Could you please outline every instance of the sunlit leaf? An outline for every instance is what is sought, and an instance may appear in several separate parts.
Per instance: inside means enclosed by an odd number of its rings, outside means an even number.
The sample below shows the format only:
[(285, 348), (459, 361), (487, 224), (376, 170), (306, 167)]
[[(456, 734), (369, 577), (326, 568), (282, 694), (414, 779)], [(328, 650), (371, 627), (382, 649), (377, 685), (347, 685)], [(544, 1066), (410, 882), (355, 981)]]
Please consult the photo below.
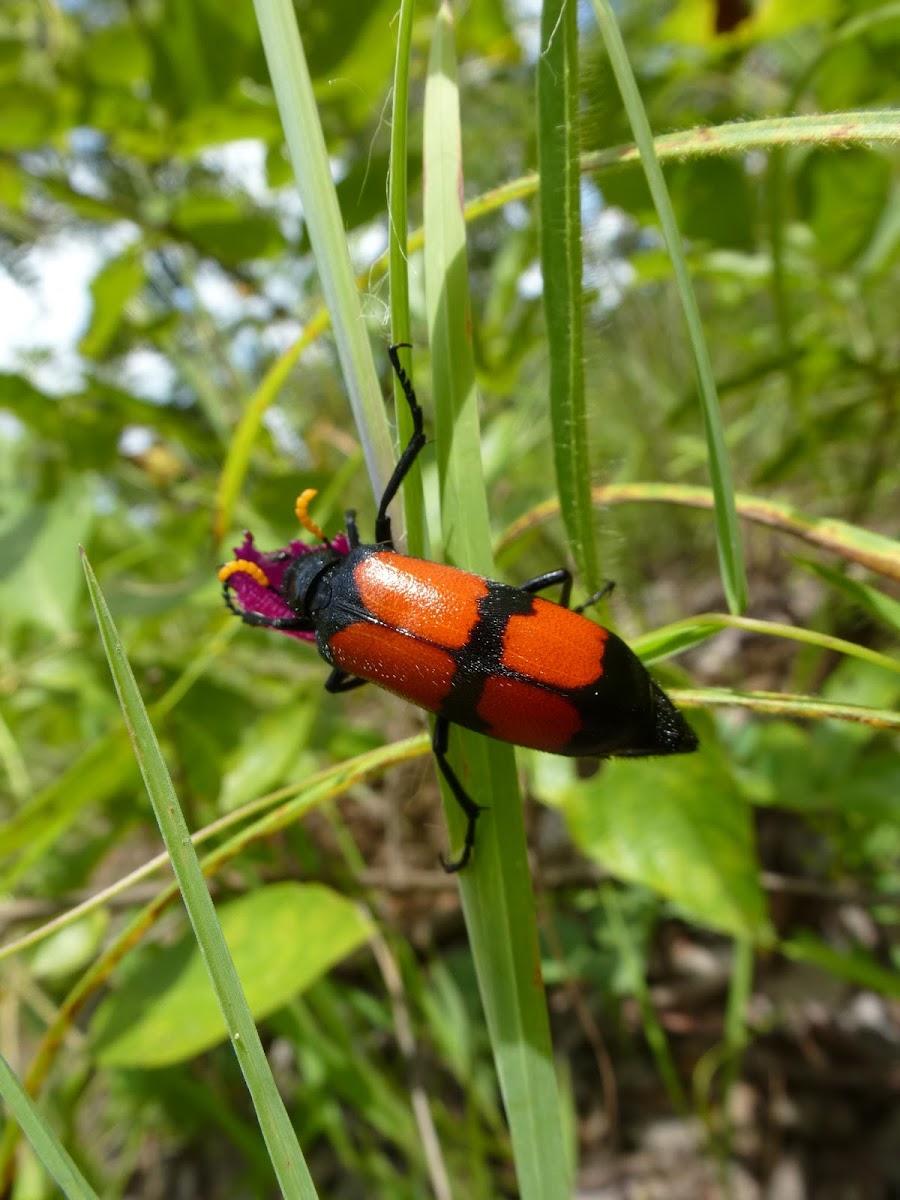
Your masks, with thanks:
[[(263, 888), (221, 907), (218, 917), (255, 1020), (270, 1015), (367, 940), (369, 927), (356, 906), (324, 886), (283, 883)], [(91, 1023), (92, 1041), (99, 1060), (105, 1065), (153, 1067), (188, 1060), (224, 1039), (226, 1030), (193, 935), (188, 931), (176, 943), (150, 951), (142, 962), (102, 1004)]]
[(615, 875), (658, 891), (701, 924), (760, 940), (768, 937), (764, 898), (760, 886), (750, 810), (718, 753), (701, 751), (688, 757), (637, 761), (611, 760), (592, 780), (573, 782), (556, 798), (579, 848)]

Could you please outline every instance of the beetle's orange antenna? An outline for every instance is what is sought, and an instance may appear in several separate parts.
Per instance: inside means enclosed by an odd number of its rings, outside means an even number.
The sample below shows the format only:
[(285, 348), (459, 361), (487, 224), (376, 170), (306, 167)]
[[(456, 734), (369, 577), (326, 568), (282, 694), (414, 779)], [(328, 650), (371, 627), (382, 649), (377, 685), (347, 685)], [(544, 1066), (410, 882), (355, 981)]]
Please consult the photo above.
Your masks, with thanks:
[(317, 490), (309, 488), (303, 491), (296, 500), (295, 511), (298, 520), (302, 527), (319, 539), (328, 547), (329, 540), (323, 530), (308, 516), (308, 506), (317, 494)]
[(226, 583), (232, 575), (242, 572), (250, 576), (263, 587), (270, 588), (271, 584), (263, 569), (253, 562), (246, 560), (234, 560), (221, 567), (218, 573), (219, 582)]

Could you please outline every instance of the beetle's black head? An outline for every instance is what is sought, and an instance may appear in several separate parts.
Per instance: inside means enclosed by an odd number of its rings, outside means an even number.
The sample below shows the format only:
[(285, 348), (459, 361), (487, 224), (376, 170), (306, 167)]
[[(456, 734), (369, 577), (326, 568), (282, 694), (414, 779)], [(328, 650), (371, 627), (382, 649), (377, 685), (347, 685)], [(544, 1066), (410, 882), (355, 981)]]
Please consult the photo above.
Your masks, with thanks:
[(275, 629), (303, 640), (315, 640), (315, 625), (311, 615), (314, 607), (313, 596), (319, 581), (344, 558), (350, 547), (343, 535), (322, 546), (310, 546), (300, 541), (291, 542), (288, 547), (270, 554), (256, 550), (251, 533), (246, 533), (243, 544), (235, 549), (235, 559), (221, 568), (219, 574), (227, 606), (247, 624)]
[(345, 557), (329, 545), (314, 550), (308, 554), (293, 557), (285, 570), (280, 590), (282, 600), (297, 617), (307, 620), (311, 629), (315, 628), (316, 613), (327, 604), (330, 591), (327, 580), (334, 569)]

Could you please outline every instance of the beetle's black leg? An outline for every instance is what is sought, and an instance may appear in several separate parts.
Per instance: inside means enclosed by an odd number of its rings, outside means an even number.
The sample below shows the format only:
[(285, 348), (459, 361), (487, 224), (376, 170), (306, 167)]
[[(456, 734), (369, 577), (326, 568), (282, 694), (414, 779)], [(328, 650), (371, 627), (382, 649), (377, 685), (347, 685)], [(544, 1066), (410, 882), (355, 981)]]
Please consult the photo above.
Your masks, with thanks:
[(347, 510), (345, 514), (346, 535), (351, 549), (355, 549), (359, 547), (360, 541), (356, 520), (356, 514), (355, 510)]
[(364, 685), (369, 681), (352, 675), (334, 667), (325, 683), (325, 690), (331, 693), (340, 693), (347, 692)]
[(569, 604), (573, 580), (570, 572), (564, 568), (560, 568), (536, 577), (520, 585), (521, 590), (531, 593), (535, 593), (558, 584), (563, 586), (558, 603), (563, 607), (568, 608)]
[(411, 346), (407, 343), (398, 343), (388, 348), (389, 359), (408, 403), (413, 422), (413, 432), (407, 445), (400, 457), (382, 495), (375, 523), (375, 542), (393, 548), (391, 524), (387, 511), (403, 481), (426, 443), (423, 427), (423, 413), (410, 380), (400, 362), (397, 352), (399, 348)]
[(587, 608), (609, 596), (613, 591), (615, 587), (615, 581), (609, 580), (600, 589), (580, 605), (575, 608), (575, 612), (581, 614)]
[(300, 631), (311, 632), (311, 625), (308, 619), (298, 617), (282, 618), (273, 618), (238, 607), (232, 598), (230, 588), (227, 581), (223, 585), (223, 596), (225, 604), (232, 613), (240, 618), (247, 625), (286, 631)]
[[(556, 570), (534, 578), (520, 585), (521, 590), (531, 593), (535, 593), (557, 584), (562, 584), (562, 589), (558, 603), (562, 606), (568, 608), (570, 599), (573, 580), (570, 572), (564, 568)], [(607, 597), (614, 589), (615, 585), (614, 581), (607, 581), (598, 591), (573, 610), (580, 615), (589, 607)]]
[(441, 863), (446, 873), (454, 873), (463, 869), (469, 862), (475, 843), (476, 822), (484, 807), (474, 802), (465, 790), (447, 759), (449, 736), (449, 722), (446, 717), (438, 716), (435, 722), (433, 741), (433, 751), (440, 770), (448, 784), (467, 821), (463, 850), (457, 859), (447, 860), (441, 855)]
[(235, 613), (240, 616), (243, 622), (250, 626), (266, 628), (284, 631), (299, 631), (311, 633), (310, 620), (299, 617), (291, 618), (272, 618), (249, 611), (242, 611), (232, 608)]

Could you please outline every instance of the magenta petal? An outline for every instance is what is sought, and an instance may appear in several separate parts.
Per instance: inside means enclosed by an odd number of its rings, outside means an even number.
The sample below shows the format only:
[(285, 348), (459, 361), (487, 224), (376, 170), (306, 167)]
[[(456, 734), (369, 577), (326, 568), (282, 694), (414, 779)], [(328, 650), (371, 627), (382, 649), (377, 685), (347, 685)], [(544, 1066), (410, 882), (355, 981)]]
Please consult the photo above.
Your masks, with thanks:
[[(244, 540), (240, 546), (234, 548), (235, 559), (255, 564), (264, 572), (269, 582), (269, 588), (261, 584), (251, 575), (240, 571), (234, 571), (227, 580), (227, 587), (234, 592), (238, 605), (243, 611), (257, 614), (268, 619), (290, 619), (296, 615), (283, 599), (280, 593), (285, 571), (293, 560), (320, 550), (321, 546), (311, 546), (299, 540), (292, 541), (285, 549), (265, 553), (255, 547), (253, 535), (245, 530)], [(305, 641), (316, 641), (314, 631), (280, 630), (284, 634)], [(339, 554), (346, 555), (351, 547), (342, 533), (330, 543)]]

